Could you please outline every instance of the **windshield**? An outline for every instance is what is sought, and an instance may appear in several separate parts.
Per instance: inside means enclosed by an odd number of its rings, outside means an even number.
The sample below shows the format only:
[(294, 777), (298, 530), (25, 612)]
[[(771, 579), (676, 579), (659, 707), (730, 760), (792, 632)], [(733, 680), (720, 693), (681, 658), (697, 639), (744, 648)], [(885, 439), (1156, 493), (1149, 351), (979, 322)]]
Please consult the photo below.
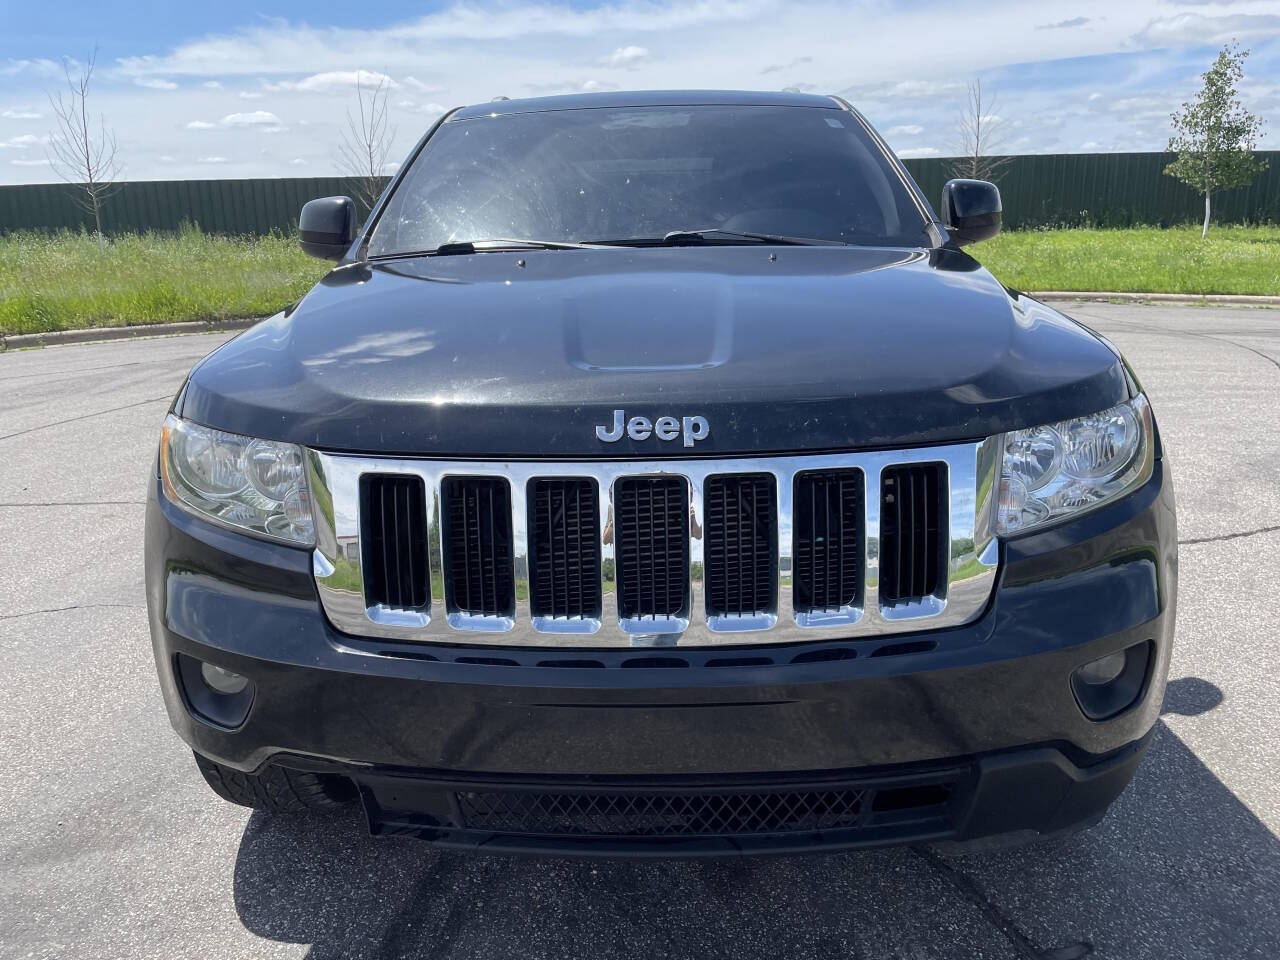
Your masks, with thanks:
[(374, 257), (433, 250), (443, 244), (502, 239), (572, 242), (660, 239), (673, 231), (719, 230), (874, 245), (927, 246), (925, 222), (893, 168), (853, 115), (835, 108), (707, 105), (577, 109), (484, 117), (443, 123), (429, 140), (393, 194), (371, 238), (368, 253)]

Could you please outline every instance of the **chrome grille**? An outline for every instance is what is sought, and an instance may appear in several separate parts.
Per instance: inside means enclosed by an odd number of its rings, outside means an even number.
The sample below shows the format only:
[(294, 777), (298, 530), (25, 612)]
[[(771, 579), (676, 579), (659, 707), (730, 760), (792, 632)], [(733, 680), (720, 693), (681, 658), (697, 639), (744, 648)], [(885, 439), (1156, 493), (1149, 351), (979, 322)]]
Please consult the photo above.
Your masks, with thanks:
[(599, 619), (601, 603), (601, 578), (599, 558), (599, 522), (596, 484), (591, 478), (535, 479), (528, 485), (528, 529), (530, 536), (530, 608), (532, 616), (569, 619)]
[(361, 478), (361, 526), (367, 533), (363, 540), (363, 565), (365, 573), (366, 595), (371, 605), (395, 609), (423, 609), (427, 607), (428, 569), (425, 485), (418, 477), (369, 474)]
[[(796, 457), (582, 462), (461, 462), (348, 456), (309, 451), (318, 532), (313, 568), (324, 609), (333, 624), (346, 634), (422, 642), (579, 648), (773, 644), (879, 636), (957, 625), (980, 616), (992, 589), (999, 550), (990, 528), (998, 442), (988, 441), (921, 449)], [(378, 567), (361, 565), (377, 532), (362, 513), (361, 485), (368, 476), (411, 478), (425, 494), (429, 568), (412, 599), (430, 596), (424, 605), (394, 606), (378, 591)]]
[(776, 531), (775, 480), (771, 474), (753, 474), (737, 476), (715, 476), (708, 479), (705, 494), (705, 558), (706, 608), (708, 615), (735, 616), (765, 614), (776, 610)]
[(614, 492), (616, 523), (617, 572), (619, 615), (626, 620), (679, 617), (687, 609), (689, 575), (688, 484), (678, 477), (625, 477), (616, 482)]
[(444, 534), (444, 564), (447, 575), (449, 609), (467, 617), (493, 618), (512, 615), (514, 611), (514, 587), (511, 510), (508, 482), (499, 478), (485, 477), (451, 477), (444, 482), (444, 499), (447, 506)]
[(940, 572), (945, 560), (943, 553), (943, 521), (945, 477), (945, 464), (917, 464), (888, 468), (882, 473), (881, 492), (881, 569), (879, 596), (882, 604), (891, 605), (918, 603), (937, 595), (942, 584)]
[(862, 510), (862, 473), (856, 470), (801, 473), (796, 478), (794, 530), (795, 549), (793, 586), (795, 610), (807, 613), (839, 613), (860, 607), (863, 563)]

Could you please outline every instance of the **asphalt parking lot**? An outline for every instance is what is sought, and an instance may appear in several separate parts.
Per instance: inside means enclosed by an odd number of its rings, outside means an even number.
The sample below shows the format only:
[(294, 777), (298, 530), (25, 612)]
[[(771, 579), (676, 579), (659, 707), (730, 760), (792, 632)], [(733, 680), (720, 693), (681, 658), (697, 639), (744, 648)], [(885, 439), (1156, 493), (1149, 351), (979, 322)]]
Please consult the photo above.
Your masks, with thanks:
[(644, 862), (520, 859), (443, 854), (409, 840), (370, 840), (358, 815), (272, 819), (218, 801), (200, 779), (189, 753), (169, 728), (154, 677), (142, 586), (142, 525), (145, 482), (166, 404), (191, 364), (224, 337), (200, 336), (53, 348), (0, 355), (0, 536), (5, 561), (0, 599), (0, 751), (6, 771), (0, 784), (0, 957), (465, 957), (488, 958), (728, 957), (993, 958), (1273, 958), (1280, 950), (1280, 630), (1275, 589), (1280, 544), (1280, 310), (1078, 304), (1064, 308), (1102, 331), (1127, 352), (1154, 403), (1177, 484), (1181, 565), (1178, 629), (1169, 692), (1155, 743), (1132, 785), (1101, 826), (1084, 835), (1020, 850), (963, 856), (903, 849), (809, 858)]

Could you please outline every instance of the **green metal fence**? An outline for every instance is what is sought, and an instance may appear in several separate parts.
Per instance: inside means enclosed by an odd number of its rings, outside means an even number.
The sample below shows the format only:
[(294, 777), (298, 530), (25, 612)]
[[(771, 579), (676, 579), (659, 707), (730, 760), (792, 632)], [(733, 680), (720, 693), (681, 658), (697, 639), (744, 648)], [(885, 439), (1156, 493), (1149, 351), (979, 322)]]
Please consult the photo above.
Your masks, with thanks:
[[(1014, 156), (997, 177), (1002, 196), (1005, 226), (1014, 230), (1046, 226), (1089, 226), (1122, 227), (1141, 225), (1165, 226), (1200, 221), (1203, 217), (1203, 198), (1174, 178), (1162, 174), (1175, 155), (1170, 153), (1118, 153), (1030, 155)], [(1214, 223), (1280, 223), (1280, 152), (1261, 152), (1257, 155), (1268, 160), (1268, 168), (1247, 188), (1225, 192), (1212, 199)], [(932, 158), (903, 161), (932, 203), (937, 204), (952, 161)]]
[[(1166, 225), (1199, 221), (1204, 203), (1193, 191), (1161, 172), (1173, 156), (1165, 153), (1032, 155), (1013, 157), (998, 177), (1008, 229), (1069, 225), (1128, 226), (1139, 224)], [(231, 234), (262, 234), (295, 229), (299, 208), (309, 199), (336, 194), (355, 195), (352, 181), (343, 177), (315, 178), (128, 182), (108, 199), (104, 213), (104, 229), (109, 233), (175, 230), (188, 221), (208, 232)], [(74, 188), (64, 184), (0, 186), (0, 231), (78, 229), (89, 226), (91, 219), (76, 203)], [(1269, 152), (1269, 167), (1250, 187), (1213, 198), (1215, 223), (1280, 222), (1280, 152)], [(931, 201), (937, 203), (950, 166), (946, 159), (930, 158), (904, 161)]]

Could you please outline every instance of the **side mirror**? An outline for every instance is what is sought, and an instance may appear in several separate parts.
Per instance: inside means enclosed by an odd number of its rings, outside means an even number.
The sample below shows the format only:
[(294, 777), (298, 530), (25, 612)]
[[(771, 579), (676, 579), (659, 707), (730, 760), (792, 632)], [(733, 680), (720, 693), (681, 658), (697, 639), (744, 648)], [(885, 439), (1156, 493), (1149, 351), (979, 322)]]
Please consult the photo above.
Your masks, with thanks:
[(357, 230), (357, 216), (354, 201), (347, 196), (318, 198), (306, 203), (302, 209), (299, 220), (300, 246), (305, 253), (319, 258), (337, 261), (341, 259), (355, 239)]
[(952, 179), (944, 185), (942, 197), (942, 213), (943, 223), (956, 244), (963, 245), (987, 239), (1000, 232), (1002, 221), (1002, 207), (999, 189), (991, 182), (968, 179)]

